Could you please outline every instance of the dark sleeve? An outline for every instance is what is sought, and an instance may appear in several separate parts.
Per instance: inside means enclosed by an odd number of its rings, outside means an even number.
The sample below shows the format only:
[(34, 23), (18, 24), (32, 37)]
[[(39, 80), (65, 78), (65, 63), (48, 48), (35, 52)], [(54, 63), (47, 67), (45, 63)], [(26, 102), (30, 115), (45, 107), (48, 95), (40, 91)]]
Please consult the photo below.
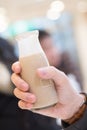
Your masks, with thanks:
[(19, 110), (17, 103), (18, 103), (18, 100), (15, 96), (11, 95), (13, 96), (1, 93), (0, 94), (0, 119), (1, 117), (2, 116), (7, 115), (11, 116), (9, 115), (16, 115), (18, 110)]
[(84, 113), (83, 117), (74, 123), (75, 124), (69, 125), (63, 121), (62, 120), (62, 125), (64, 129), (65, 130), (87, 130), (87, 108), (86, 111)]

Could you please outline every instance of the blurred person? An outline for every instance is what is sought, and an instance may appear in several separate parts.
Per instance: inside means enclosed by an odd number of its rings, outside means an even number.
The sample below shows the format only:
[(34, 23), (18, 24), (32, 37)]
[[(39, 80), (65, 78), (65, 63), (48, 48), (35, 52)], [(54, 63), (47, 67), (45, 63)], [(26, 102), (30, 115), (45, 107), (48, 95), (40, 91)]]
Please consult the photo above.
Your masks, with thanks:
[(20, 130), (18, 129), (24, 130), (24, 124), (23, 120), (24, 116), (22, 112), (18, 107), (17, 105), (18, 99), (14, 97), (13, 92), (14, 86), (11, 81), (10, 78), (12, 72), (11, 67), (12, 63), (16, 61), (17, 59), (17, 57), (15, 55), (13, 46), (10, 43), (10, 42), (0, 37), (0, 129), (3, 130)]
[(0, 129), (3, 130), (9, 130), (13, 129), (18, 130), (19, 128), (19, 123), (17, 123), (19, 119), (17, 118), (19, 117), (18, 114), (19, 108), (17, 106), (17, 102), (18, 100), (14, 97), (12, 91), (13, 93), (13, 88), (14, 88), (13, 84), (11, 82), (10, 78), (12, 71), (11, 72), (11, 67), (12, 63), (16, 61), (17, 59), (17, 58), (14, 53), (14, 50), (11, 44), (6, 40), (0, 37)]
[[(54, 105), (44, 109), (37, 110), (33, 110), (34, 113), (36, 113), (44, 115), (51, 117), (58, 118), (62, 119), (62, 123), (64, 130), (87, 130), (87, 122), (86, 124), (87, 118), (87, 94), (85, 93), (79, 93), (73, 88), (73, 84), (72, 84), (67, 76), (61, 71), (52, 66), (47, 66), (49, 67), (45, 67), (37, 69), (37, 71), (36, 71), (38, 76), (43, 79), (50, 79), (54, 81), (55, 86), (58, 98), (58, 100), (57, 104)], [(34, 93), (29, 92), (30, 88), (30, 85), (26, 83), (22, 78), (21, 80), (20, 74), (22, 70), (22, 69), (19, 62), (15, 62), (17, 63), (13, 64), (12, 68), (14, 72), (11, 78), (13, 82), (16, 86), (15, 90), (14, 88), (14, 93), (16, 97), (20, 99), (20, 100), (18, 103), (19, 107), (22, 109), (32, 110), (33, 105), (36, 101), (37, 100), (36, 95), (32, 94)]]
[(48, 122), (45, 122), (45, 118), (41, 116), (38, 116), (38, 114), (34, 114), (30, 111), (25, 110), (25, 111), (20, 109), (17, 104), (18, 100), (13, 94), (14, 85), (11, 82), (10, 77), (12, 73), (11, 68), (12, 63), (13, 63), (19, 59), (15, 56), (15, 55), (13, 46), (6, 40), (2, 38), (0, 38), (0, 129), (3, 130), (58, 130), (58, 128), (60, 128), (56, 123), (56, 122), (52, 120), (51, 122), (50, 117), (46, 121)]
[(39, 30), (39, 39), (42, 47), (47, 57), (50, 64), (51, 65), (62, 71), (69, 76), (71, 83), (72, 81), (75, 85), (75, 88), (79, 91), (81, 90), (83, 85), (81, 71), (80, 73), (79, 67), (77, 67), (76, 63), (75, 63), (68, 52), (63, 52), (57, 47), (59, 46), (56, 46), (51, 36), (51, 34), (44, 30)]

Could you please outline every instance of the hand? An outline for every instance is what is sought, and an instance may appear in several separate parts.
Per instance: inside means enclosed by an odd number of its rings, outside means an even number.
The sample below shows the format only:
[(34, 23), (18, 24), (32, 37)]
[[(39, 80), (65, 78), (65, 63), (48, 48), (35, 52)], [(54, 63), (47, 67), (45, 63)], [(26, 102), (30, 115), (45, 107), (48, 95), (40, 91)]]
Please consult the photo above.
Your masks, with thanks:
[[(73, 116), (73, 113), (74, 115), (76, 111), (77, 112), (82, 102), (83, 102), (84, 96), (83, 96), (78, 93), (74, 89), (70, 83), (68, 77), (62, 72), (51, 66), (50, 67), (46, 67), (38, 69), (37, 72), (38, 76), (44, 79), (52, 79), (54, 81), (56, 89), (58, 96), (58, 103), (54, 106), (44, 109), (33, 111), (35, 112), (44, 115), (57, 118), (66, 119), (67, 119)], [(34, 102), (35, 104), (36, 99), (35, 95), (34, 95), (31, 93), (29, 91), (30, 86), (22, 79), (21, 79), (20, 75), (21, 71), (21, 67), (19, 62), (17, 62), (13, 64), (12, 69), (14, 72), (11, 78), (16, 87), (14, 90), (14, 93), (16, 97), (20, 99), (20, 101), (18, 103), (19, 107), (23, 109), (31, 110), (32, 108)]]

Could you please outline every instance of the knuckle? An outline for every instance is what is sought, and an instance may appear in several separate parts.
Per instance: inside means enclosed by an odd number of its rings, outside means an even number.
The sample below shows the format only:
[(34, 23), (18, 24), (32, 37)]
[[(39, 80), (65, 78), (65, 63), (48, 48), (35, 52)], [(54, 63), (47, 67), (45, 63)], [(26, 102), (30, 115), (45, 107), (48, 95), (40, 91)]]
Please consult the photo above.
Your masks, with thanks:
[(12, 82), (15, 76), (15, 73), (14, 72), (11, 76), (11, 77)]
[(50, 69), (53, 70), (56, 68), (54, 66), (50, 66)]
[(11, 67), (11, 68), (14, 72), (14, 62)]
[(17, 88), (15, 88), (13, 92), (16, 97)]
[(22, 104), (21, 106), (21, 100), (18, 101), (18, 105), (22, 110), (23, 106)]
[(64, 77), (65, 75), (65, 74), (62, 70), (61, 73)]
[(53, 66), (51, 66), (50, 69), (51, 69), (51, 73), (52, 77), (55, 77), (57, 73), (57, 69)]

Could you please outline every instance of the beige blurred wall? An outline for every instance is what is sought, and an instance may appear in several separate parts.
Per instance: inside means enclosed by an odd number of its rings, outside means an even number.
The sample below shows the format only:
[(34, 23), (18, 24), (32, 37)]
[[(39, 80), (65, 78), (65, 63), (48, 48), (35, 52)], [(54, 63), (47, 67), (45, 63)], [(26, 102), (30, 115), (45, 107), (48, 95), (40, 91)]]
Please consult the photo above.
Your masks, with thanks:
[[(8, 19), (9, 23), (15, 22), (19, 20), (25, 20), (29, 19), (28, 20), (38, 16), (38, 17), (41, 16), (45, 16), (47, 11), (49, 8), (52, 1), (55, 1), (53, 0), (25, 0), (27, 1), (21, 0), (0, 0), (0, 7), (2, 7), (6, 9), (6, 15)], [(87, 2), (87, 0), (60, 0), (64, 2), (65, 6), (64, 12), (65, 11), (69, 12), (75, 16), (74, 22), (75, 24), (74, 23), (75, 34), (77, 42), (76, 43), (78, 44), (76, 44), (79, 57), (80, 62), (80, 66), (83, 74), (84, 80), (84, 87), (86, 91), (87, 89), (87, 57), (86, 59), (87, 51), (87, 14), (81, 13), (80, 13), (78, 9), (78, 5), (80, 1), (84, 2)], [(85, 3), (86, 5), (85, 7), (87, 8), (87, 4)]]
[(87, 92), (87, 15), (86, 17), (87, 14), (79, 13), (78, 13), (75, 18), (75, 32), (77, 43), (76, 47), (77, 45), (78, 56), (79, 54), (80, 66), (82, 71), (84, 82), (84, 90), (86, 90)]

